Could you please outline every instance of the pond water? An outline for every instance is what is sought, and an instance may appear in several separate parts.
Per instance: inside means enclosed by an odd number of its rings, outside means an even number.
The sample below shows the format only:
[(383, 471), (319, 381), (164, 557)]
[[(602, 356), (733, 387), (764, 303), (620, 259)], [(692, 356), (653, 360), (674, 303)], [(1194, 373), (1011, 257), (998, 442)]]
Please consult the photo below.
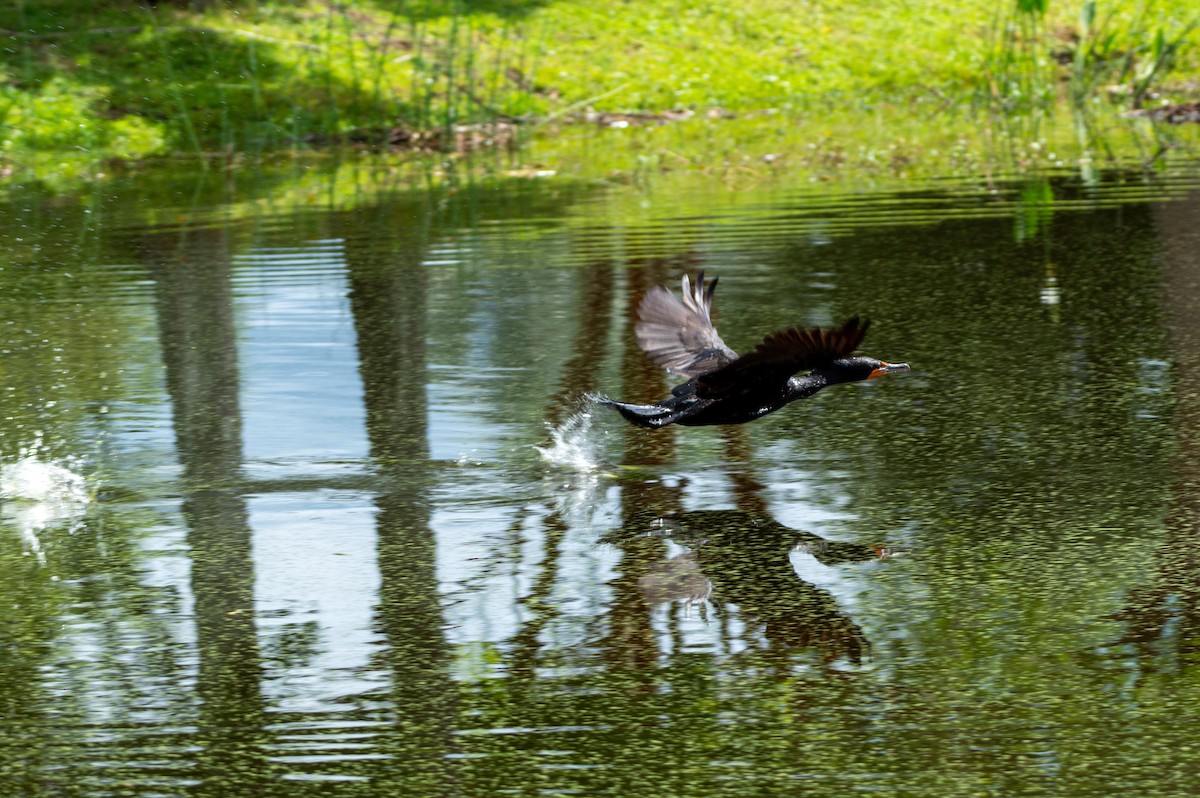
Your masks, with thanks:
[[(775, 183), (745, 190), (669, 178), (641, 187), (522, 177), (408, 187), (345, 165), (290, 173), (145, 173), (107, 181), (83, 196), (12, 192), (0, 207), (0, 492), (0, 796), (977, 795), (1191, 795), (1200, 776), (1200, 207), (1197, 171), (1072, 173), (849, 190)], [(645, 291), (702, 269), (721, 278), (716, 319), (725, 341), (741, 352), (778, 327), (871, 318), (864, 353), (912, 364), (910, 375), (832, 388), (745, 427), (639, 429), (586, 399), (594, 392), (640, 401), (663, 398), (671, 382), (633, 344), (635, 306)]]

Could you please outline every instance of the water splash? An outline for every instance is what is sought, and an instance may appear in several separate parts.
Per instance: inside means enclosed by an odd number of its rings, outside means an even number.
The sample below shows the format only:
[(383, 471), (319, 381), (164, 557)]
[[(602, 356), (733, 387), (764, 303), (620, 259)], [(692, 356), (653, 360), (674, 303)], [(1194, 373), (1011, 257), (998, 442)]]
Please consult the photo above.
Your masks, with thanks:
[(599, 467), (596, 443), (590, 432), (593, 417), (590, 411), (585, 409), (576, 412), (559, 425), (548, 427), (552, 442), (545, 446), (535, 446), (545, 462), (558, 466), (589, 473), (596, 471)]
[(64, 464), (43, 461), (38, 456), (41, 443), (40, 439), (31, 446), (21, 450), (18, 462), (0, 465), (0, 519), (18, 529), (26, 546), (42, 563), (46, 560), (41, 536), (49, 528), (61, 528), (70, 533), (81, 527), (83, 516), (90, 498), (86, 479), (67, 466), (78, 467), (76, 463), (66, 460)]
[(86, 504), (89, 500), (85, 479), (68, 468), (54, 463), (42, 462), (35, 454), (24, 457), (17, 462), (0, 467), (0, 499), (51, 504)]
[(555, 467), (545, 472), (544, 478), (554, 512), (571, 526), (583, 529), (591, 529), (603, 504), (602, 497), (610, 475), (601, 471), (598, 441), (591, 429), (593, 418), (589, 408), (578, 410), (558, 426), (547, 425), (551, 440), (548, 445), (535, 447), (545, 463)]

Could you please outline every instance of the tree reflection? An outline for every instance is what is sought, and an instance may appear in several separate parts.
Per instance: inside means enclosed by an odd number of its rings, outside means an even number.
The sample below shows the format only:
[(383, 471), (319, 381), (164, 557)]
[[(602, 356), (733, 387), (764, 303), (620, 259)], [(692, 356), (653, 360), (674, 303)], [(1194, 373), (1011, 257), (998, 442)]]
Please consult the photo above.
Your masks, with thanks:
[[(451, 656), (444, 632), (436, 563), (436, 541), (430, 525), (430, 468), (427, 427), (425, 343), (428, 287), (425, 270), (420, 265), (427, 234), (421, 223), (429, 220), (404, 205), (379, 207), (378, 227), (397, 246), (379, 249), (377, 239), (367, 246), (362, 236), (347, 236), (351, 310), (355, 320), (371, 457), (380, 472), (382, 489), (375, 497), (380, 591), (377, 619), (389, 645), (385, 660), (391, 683), (388, 698), (395, 716), (381, 746), (391, 756), (375, 775), (381, 789), (432, 796), (458, 793), (452, 758), (457, 701), (449, 670)], [(396, 263), (380, 257), (383, 252), (406, 252), (410, 259)]]
[[(606, 261), (590, 265), (585, 288), (577, 293), (579, 325), (571, 356), (563, 366), (559, 388), (546, 403), (547, 424), (553, 427), (563, 423), (566, 413), (581, 404), (597, 386), (597, 373), (605, 359), (612, 309), (609, 300), (613, 292), (615, 265)], [(568, 526), (559, 506), (551, 502), (547, 504), (547, 515), (543, 523), (545, 555), (529, 592), (520, 603), (529, 616), (510, 641), (512, 648), (509, 672), (516, 690), (530, 691), (535, 680), (542, 635), (557, 615), (551, 595), (560, 578), (559, 567)], [(517, 524), (523, 522), (524, 512), (514, 516)]]
[(579, 330), (571, 356), (564, 365), (560, 388), (546, 405), (546, 423), (554, 428), (564, 421), (564, 414), (572, 408), (579, 406), (586, 396), (598, 388), (597, 372), (605, 362), (612, 308), (609, 300), (614, 290), (614, 268), (612, 263), (604, 262), (586, 267), (587, 280), (577, 295), (579, 304), (574, 315), (579, 319)]
[(1175, 457), (1171, 504), (1166, 520), (1166, 536), (1157, 550), (1155, 570), (1149, 582), (1131, 592), (1119, 618), (1128, 624), (1122, 641), (1137, 646), (1141, 668), (1148, 674), (1166, 666), (1169, 671), (1196, 663), (1200, 649), (1200, 551), (1195, 543), (1200, 526), (1200, 254), (1200, 238), (1195, 222), (1200, 218), (1200, 193), (1193, 193), (1185, 200), (1157, 206), (1154, 214), (1164, 257), (1164, 295), (1173, 360)]
[[(610, 670), (650, 690), (659, 652), (647, 604), (639, 585), (641, 576), (665, 555), (664, 541), (651, 537), (632, 538), (622, 547), (621, 573), (611, 584), (614, 596), (610, 610), (609, 632), (601, 647)], [(672, 262), (644, 260), (635, 262), (627, 272), (629, 283), (624, 315), (626, 344), (621, 361), (622, 391), (628, 396), (654, 396), (665, 390), (666, 376), (659, 367), (647, 359), (630, 339), (641, 296), (653, 286), (665, 282), (671, 273)], [(621, 529), (637, 526), (664, 512), (678, 500), (678, 492), (656, 480), (634, 481), (621, 487)], [(655, 466), (672, 462), (675, 438), (670, 435), (645, 436), (646, 430), (629, 427), (622, 429), (628, 459), (642, 465)]]
[(265, 708), (261, 690), (262, 667), (255, 623), (254, 568), (247, 508), (239, 486), (242, 452), (236, 336), (230, 280), (231, 247), (228, 228), (147, 235), (142, 244), (155, 280), (162, 349), (173, 410), (178, 455), (183, 466), (184, 499), (182, 508), (188, 527), (198, 659), (196, 693), (200, 703), (198, 771), (200, 778), (194, 792), (199, 795), (224, 796), (239, 790), (265, 791), (273, 770), (265, 750)]

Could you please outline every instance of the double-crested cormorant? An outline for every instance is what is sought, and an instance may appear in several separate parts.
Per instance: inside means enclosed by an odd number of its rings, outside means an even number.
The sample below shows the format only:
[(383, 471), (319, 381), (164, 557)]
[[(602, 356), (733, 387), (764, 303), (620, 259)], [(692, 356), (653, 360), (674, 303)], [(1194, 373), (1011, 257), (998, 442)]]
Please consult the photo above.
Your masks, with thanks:
[(693, 286), (686, 275), (682, 279), (683, 301), (661, 285), (650, 290), (641, 301), (635, 331), (638, 344), (653, 361), (668, 371), (691, 379), (674, 387), (669, 398), (654, 404), (634, 404), (601, 397), (597, 400), (618, 410), (629, 422), (642, 427), (657, 428), (673, 424), (693, 426), (743, 423), (760, 417), (833, 384), (863, 380), (910, 370), (907, 363), (890, 364), (868, 357), (848, 357), (859, 346), (870, 324), (853, 317), (835, 330), (795, 327), (769, 334), (749, 353), (740, 357), (722, 341), (710, 318), (717, 277), (706, 284), (701, 271)]

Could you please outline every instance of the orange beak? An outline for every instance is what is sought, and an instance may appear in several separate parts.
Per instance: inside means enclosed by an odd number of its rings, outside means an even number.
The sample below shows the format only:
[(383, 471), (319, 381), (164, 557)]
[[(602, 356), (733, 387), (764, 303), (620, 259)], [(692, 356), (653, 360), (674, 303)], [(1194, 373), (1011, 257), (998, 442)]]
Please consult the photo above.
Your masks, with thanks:
[(899, 363), (895, 364), (881, 363), (881, 365), (873, 370), (866, 379), (873, 379), (890, 374), (901, 373), (909, 371), (911, 367), (906, 363)]

